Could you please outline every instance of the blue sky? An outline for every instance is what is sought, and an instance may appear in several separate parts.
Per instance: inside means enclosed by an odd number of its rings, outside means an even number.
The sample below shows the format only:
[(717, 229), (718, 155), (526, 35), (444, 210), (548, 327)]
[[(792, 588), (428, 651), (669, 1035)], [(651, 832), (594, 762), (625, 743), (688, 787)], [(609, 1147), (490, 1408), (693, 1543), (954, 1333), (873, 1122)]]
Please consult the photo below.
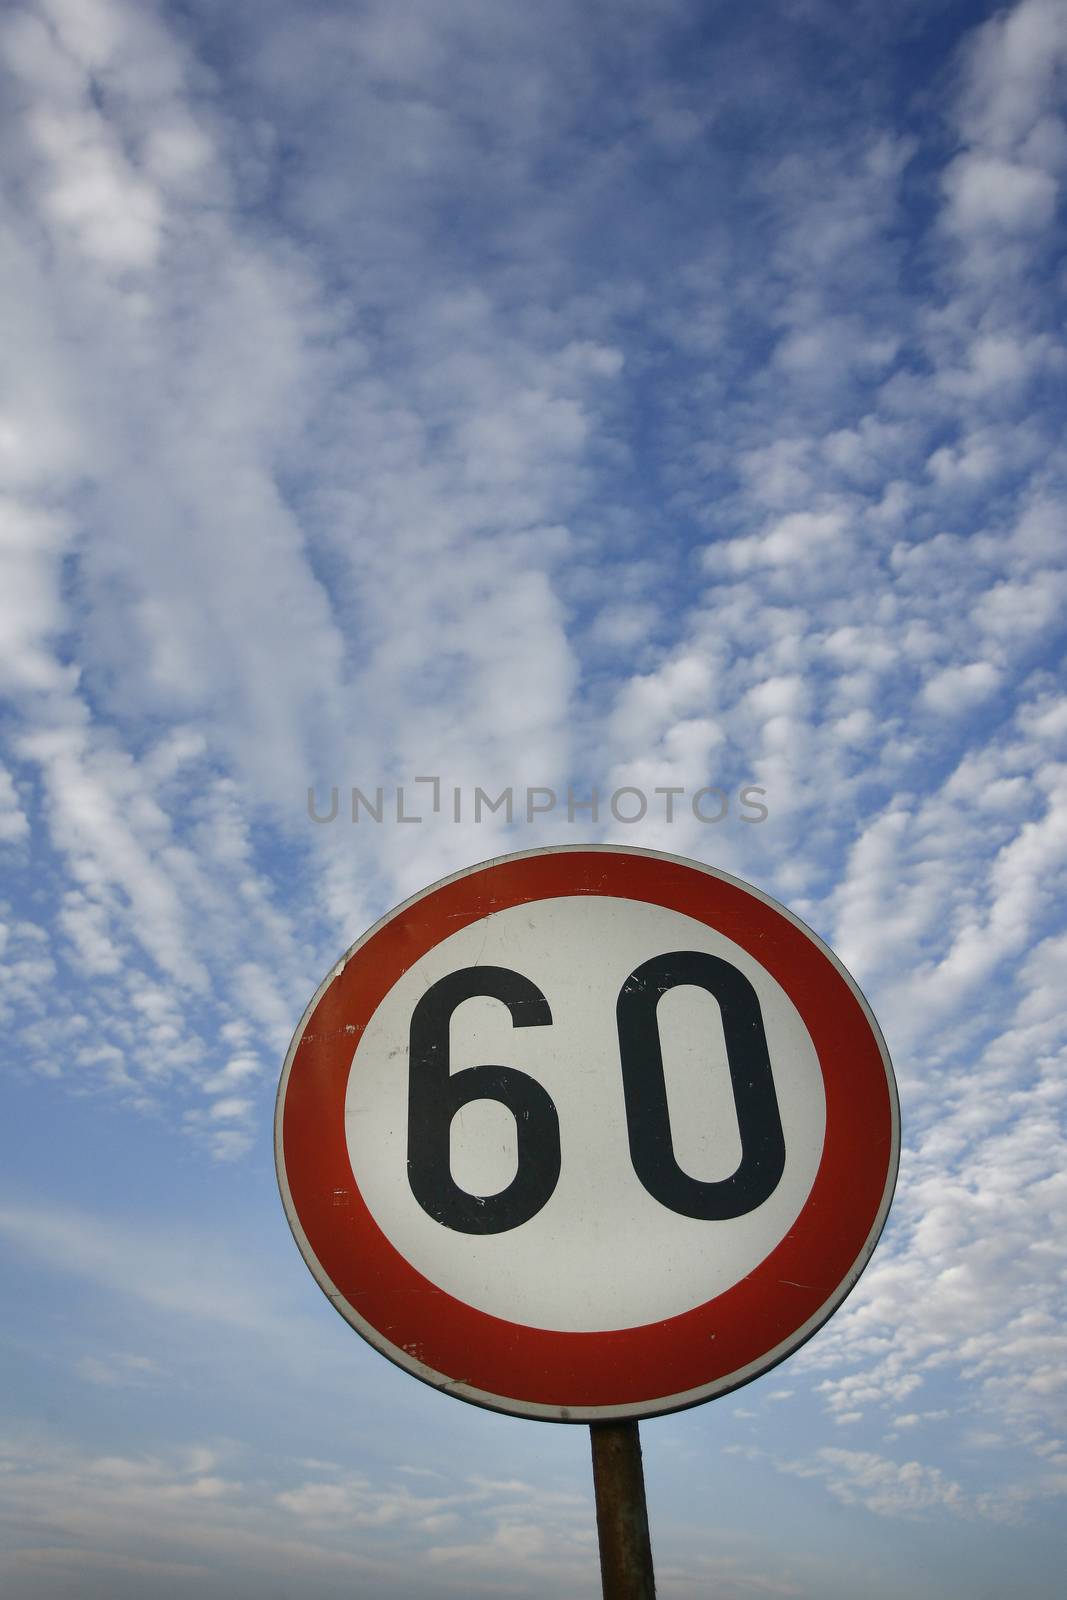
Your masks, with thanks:
[[(595, 1595), (598, 1582), (584, 1430), (493, 1417), (422, 1387), (378, 1357), (330, 1310), (293, 1247), (277, 1196), (270, 1143), (274, 1092), (290, 1033), (331, 962), (388, 907), (446, 873), (507, 850), (595, 839), (661, 849), (733, 871), (788, 905), (836, 949), (872, 1002), (898, 1069), (905, 1139), (898, 1198), (875, 1260), (849, 1302), (802, 1352), (746, 1390), (642, 1429), (660, 1592), (669, 1597), (1050, 1597), (1062, 1567), (1064, 1173), (1063, 887), (1067, 834), (1063, 345), (1066, 8), (1058, 1), (728, 4), (390, 0), (376, 5), (39, 0), (8, 5), (0, 22), (0, 692), (0, 1010), (7, 1042), (0, 1238), (5, 1270), (0, 1577), (13, 1598), (307, 1596)], [(677, 815), (616, 821), (611, 794), (679, 788)], [(383, 822), (346, 820), (351, 786), (385, 794)], [(475, 787), (516, 794), (516, 817), (471, 815)], [(720, 823), (694, 816), (691, 796), (713, 786), (730, 802)], [(395, 821), (396, 786), (421, 799), (421, 823)], [(560, 803), (525, 821), (527, 789), (551, 789)], [(765, 790), (766, 820), (744, 820), (743, 787)], [(324, 808), (337, 785), (339, 818), (311, 821), (308, 787)], [(567, 819), (567, 789), (602, 806)]]

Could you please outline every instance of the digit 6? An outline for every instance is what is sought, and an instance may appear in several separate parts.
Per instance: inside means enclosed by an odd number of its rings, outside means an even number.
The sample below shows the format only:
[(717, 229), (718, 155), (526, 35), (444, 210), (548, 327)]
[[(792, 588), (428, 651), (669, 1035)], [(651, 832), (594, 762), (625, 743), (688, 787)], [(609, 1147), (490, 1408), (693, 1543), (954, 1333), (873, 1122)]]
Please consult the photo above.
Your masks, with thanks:
[[(412, 1193), (427, 1214), (448, 1228), (473, 1235), (504, 1232), (528, 1221), (548, 1202), (558, 1182), (561, 1160), (558, 1114), (548, 1092), (525, 1072), (506, 1066), (485, 1064), (450, 1073), (449, 1031), (452, 1014), (465, 999), (486, 995), (507, 1005), (514, 1027), (551, 1025), (552, 1017), (547, 1000), (531, 981), (511, 970), (492, 966), (466, 967), (439, 980), (420, 998), (411, 1019), (409, 1063), (408, 1176)], [(453, 1117), (464, 1106), (481, 1098), (502, 1103), (515, 1118), (518, 1160), (515, 1178), (496, 1195), (474, 1196), (455, 1183), (450, 1168), (450, 1130)]]

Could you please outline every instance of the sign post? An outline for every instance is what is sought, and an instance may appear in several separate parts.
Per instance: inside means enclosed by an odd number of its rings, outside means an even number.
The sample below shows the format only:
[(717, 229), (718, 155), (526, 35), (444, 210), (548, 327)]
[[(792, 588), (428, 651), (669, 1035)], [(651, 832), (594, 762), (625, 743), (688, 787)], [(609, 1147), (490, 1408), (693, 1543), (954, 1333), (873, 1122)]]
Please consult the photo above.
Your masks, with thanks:
[(655, 1587), (639, 1435), (638, 1421), (590, 1423), (599, 1549), (604, 1600), (654, 1600)]
[(365, 933), (322, 983), (296, 1032), (281, 1075), (276, 1118), (276, 1162), (285, 1212), (309, 1268), (338, 1311), (380, 1352), (416, 1377), (461, 1399), (521, 1417), (591, 1424), (605, 1596), (639, 1600), (653, 1593), (636, 1421), (699, 1404), (755, 1378), (798, 1349), (842, 1303), (873, 1251), (893, 1197), (900, 1125), (892, 1070), (880, 1032), (858, 988), (830, 950), (785, 907), (714, 868), (649, 851), (609, 846), (571, 846), (520, 853), (471, 867), (417, 894)]

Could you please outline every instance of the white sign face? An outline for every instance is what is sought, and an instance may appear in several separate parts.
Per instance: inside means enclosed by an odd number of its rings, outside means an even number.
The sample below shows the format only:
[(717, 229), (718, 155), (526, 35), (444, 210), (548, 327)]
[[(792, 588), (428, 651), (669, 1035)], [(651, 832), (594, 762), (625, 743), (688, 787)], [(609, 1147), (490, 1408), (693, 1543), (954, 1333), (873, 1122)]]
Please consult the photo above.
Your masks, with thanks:
[(645, 851), (575, 846), (508, 857), (444, 880), (394, 912), (359, 942), (321, 988), (291, 1046), (280, 1086), (277, 1126), (279, 1182), (293, 1231), (313, 1273), (343, 1315), (378, 1348), (417, 1376), (473, 1402), (552, 1421), (652, 1415), (712, 1397), (768, 1369), (806, 1339), (842, 1300), (875, 1246), (893, 1192), (899, 1137), (893, 1076), (876, 1026), (855, 986), (827, 949), (791, 915), (754, 890), (708, 868)]
[[(377, 1010), (356, 1051), (345, 1102), (348, 1151), (365, 1203), (386, 1237), (430, 1282), (482, 1312), (544, 1328), (585, 1333), (639, 1326), (679, 1315), (731, 1287), (762, 1261), (796, 1219), (814, 1182), (823, 1148), (825, 1101), (816, 1053), (801, 1017), (781, 986), (747, 953), (708, 927), (660, 906), (596, 896), (550, 899), (494, 913), (435, 946), (402, 977)], [(668, 1208), (640, 1182), (630, 1156), (616, 1022), (616, 1000), (626, 979), (647, 959), (679, 950), (704, 951), (737, 965), (756, 989), (772, 1061), (787, 1062), (774, 1082), (787, 1150), (783, 1175), (765, 1204), (716, 1226), (714, 1254), (709, 1253), (709, 1223)], [(509, 1063), (544, 1085), (557, 1111), (561, 1146), (560, 1174), (550, 1197), (530, 1219), (501, 1232), (478, 1236), (443, 1226), (420, 1205), (408, 1183), (395, 1181), (407, 1162), (408, 1081), (395, 1064), (408, 1060), (410, 1020), (421, 995), (449, 973), (492, 965), (524, 974), (549, 1001), (552, 1025), (515, 1029), (506, 1006), (487, 996), (469, 997), (451, 1014), (450, 1065), (453, 1072), (482, 1063)], [(675, 1161), (697, 1180), (722, 1181), (739, 1167), (741, 1143), (719, 1004), (708, 991), (688, 985), (668, 990), (657, 1007)], [(474, 1195), (496, 1195), (515, 1179), (518, 1125), (512, 1112), (497, 1100), (477, 1099), (457, 1110), (450, 1127), (450, 1168), (458, 1187)]]

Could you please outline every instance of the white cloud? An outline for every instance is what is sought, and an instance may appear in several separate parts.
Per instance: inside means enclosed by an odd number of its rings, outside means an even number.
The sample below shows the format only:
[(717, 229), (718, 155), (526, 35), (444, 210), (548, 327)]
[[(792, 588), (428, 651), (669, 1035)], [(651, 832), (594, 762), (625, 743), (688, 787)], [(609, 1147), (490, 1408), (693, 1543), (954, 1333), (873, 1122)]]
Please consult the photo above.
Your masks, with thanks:
[(57, 632), (65, 619), (57, 594), (56, 569), (69, 532), (61, 518), (29, 508), (0, 494), (0, 555), (4, 576), (0, 606), (0, 673), (7, 688), (48, 689), (62, 684), (67, 677), (48, 649), (49, 636)]
[(78, 1361), (76, 1370), (79, 1376), (89, 1383), (106, 1388), (140, 1388), (165, 1380), (166, 1376), (158, 1362), (147, 1356), (116, 1352), (103, 1357), (87, 1355)]
[(967, 54), (969, 71), (963, 110), (966, 131), (996, 148), (1006, 149), (1019, 144), (1041, 121), (1044, 108), (1056, 104), (1057, 73), (1067, 55), (1067, 31), (1061, 6), (1054, 0), (1026, 0), (994, 16), (971, 37)]
[(82, 1212), (67, 1211), (40, 1205), (30, 1206), (8, 1203), (0, 1207), (0, 1230), (12, 1250), (32, 1253), (38, 1262), (60, 1272), (89, 1280), (109, 1293), (120, 1293), (164, 1313), (261, 1332), (285, 1322), (283, 1311), (254, 1273), (239, 1268), (216, 1243), (172, 1228), (161, 1232), (119, 1224)]
[[(846, 513), (832, 509), (820, 512), (793, 512), (774, 523), (761, 535), (732, 541), (726, 548), (726, 558), (734, 571), (744, 572), (761, 565), (785, 565), (802, 560), (838, 542), (846, 526)], [(710, 570), (717, 559), (715, 551), (708, 551), (705, 558)]]
[(18, 1012), (39, 1016), (46, 1010), (56, 973), (48, 933), (40, 925), (13, 915), (10, 907), (0, 903), (0, 1016), (8, 1024)]
[(944, 668), (929, 679), (923, 686), (922, 699), (933, 710), (941, 714), (956, 715), (981, 703), (997, 690), (999, 674), (995, 666), (988, 662), (972, 662), (965, 665)]
[(213, 1452), (95, 1456), (64, 1441), (44, 1441), (10, 1436), (0, 1443), (8, 1508), (21, 1524), (18, 1545), (3, 1554), (0, 1568), (13, 1592), (36, 1595), (61, 1593), (75, 1570), (82, 1593), (106, 1594), (130, 1575), (142, 1584), (166, 1582), (177, 1595), (201, 1593), (207, 1572), (226, 1582), (236, 1572), (276, 1577), (279, 1571), (313, 1581), (330, 1572), (382, 1582), (388, 1578), (393, 1553), (329, 1547), (279, 1531), (270, 1502), (256, 1483), (198, 1469), (197, 1457), (213, 1458)]
[(69, 230), (86, 259), (112, 269), (151, 267), (158, 256), (161, 238), (162, 208), (156, 192), (133, 172), (97, 114), (78, 109), (62, 114), (43, 109), (30, 120), (30, 132), (56, 174), (45, 189), (44, 210), (63, 231)]
[(779, 1470), (800, 1476), (824, 1479), (830, 1493), (845, 1505), (863, 1507), (877, 1515), (889, 1517), (915, 1517), (937, 1511), (947, 1511), (960, 1515), (972, 1515), (973, 1511), (959, 1484), (949, 1479), (936, 1467), (925, 1466), (915, 1461), (899, 1463), (870, 1452), (828, 1448), (819, 1449), (810, 1460), (776, 1463)]
[(0, 765), (0, 842), (13, 843), (26, 838), (29, 833), (29, 822), (19, 802), (19, 798), (10, 772)]
[(1010, 232), (1033, 232), (1046, 226), (1054, 216), (1059, 186), (1051, 175), (1036, 168), (1010, 162), (995, 156), (968, 153), (957, 158), (944, 175), (944, 184), (948, 202), (948, 223), (957, 233), (968, 235), (989, 228), (997, 228)]

